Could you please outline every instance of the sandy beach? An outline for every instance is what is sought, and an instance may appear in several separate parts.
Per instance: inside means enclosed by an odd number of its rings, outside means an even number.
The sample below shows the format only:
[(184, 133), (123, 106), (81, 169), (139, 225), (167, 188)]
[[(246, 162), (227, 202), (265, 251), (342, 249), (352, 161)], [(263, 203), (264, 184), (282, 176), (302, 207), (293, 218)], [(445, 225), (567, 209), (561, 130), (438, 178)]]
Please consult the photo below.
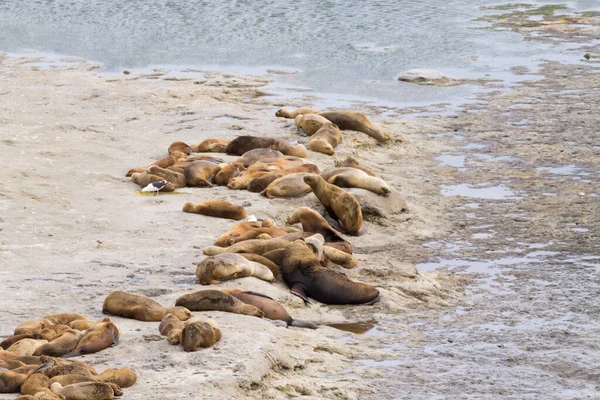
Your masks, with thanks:
[[(272, 284), (251, 277), (214, 285), (211, 289), (241, 288), (265, 293), (284, 305), (295, 318), (319, 323), (320, 329), (282, 328), (260, 318), (220, 312), (195, 313), (218, 321), (224, 336), (214, 347), (189, 354), (167, 342), (158, 332), (158, 323), (111, 317), (121, 331), (120, 345), (81, 358), (99, 369), (128, 366), (138, 373), (138, 382), (122, 397), (127, 399), (224, 398), (494, 398), (592, 398), (598, 394), (598, 251), (600, 219), (598, 211), (600, 153), (598, 140), (599, 58), (583, 59), (584, 53), (600, 55), (594, 30), (542, 28), (560, 40), (582, 40), (572, 63), (544, 62), (537, 78), (506, 86), (496, 82), (457, 114), (410, 117), (406, 109), (386, 110), (364, 105), (356, 108), (387, 129), (393, 139), (382, 146), (363, 133), (346, 131), (333, 157), (310, 151), (306, 159), (324, 170), (351, 155), (391, 185), (406, 200), (408, 211), (365, 216), (365, 234), (349, 238), (360, 266), (348, 271), (349, 278), (377, 286), (382, 300), (373, 306), (329, 306), (316, 302), (306, 307), (281, 280)], [(184, 202), (221, 199), (245, 206), (249, 214), (285, 225), (288, 216), (301, 205), (326, 213), (313, 194), (293, 199), (268, 199), (258, 194), (221, 187), (179, 189), (172, 194), (144, 195), (124, 173), (165, 156), (171, 142), (197, 143), (212, 137), (232, 138), (244, 134), (308, 142), (291, 121), (274, 116), (277, 108), (309, 105), (300, 99), (269, 96), (268, 85), (277, 75), (256, 76), (200, 71), (202, 78), (168, 77), (165, 72), (98, 75), (97, 66), (75, 57), (39, 66), (40, 59), (0, 55), (0, 155), (5, 165), (0, 174), (1, 338), (10, 336), (18, 323), (52, 313), (76, 312), (100, 319), (103, 298), (114, 289), (143, 294), (169, 306), (181, 295), (208, 288), (196, 283), (195, 266), (205, 257), (201, 252), (235, 222), (181, 212)], [(351, 333), (357, 322), (369, 328), (366, 333)], [(228, 162), (236, 157), (219, 154)]]

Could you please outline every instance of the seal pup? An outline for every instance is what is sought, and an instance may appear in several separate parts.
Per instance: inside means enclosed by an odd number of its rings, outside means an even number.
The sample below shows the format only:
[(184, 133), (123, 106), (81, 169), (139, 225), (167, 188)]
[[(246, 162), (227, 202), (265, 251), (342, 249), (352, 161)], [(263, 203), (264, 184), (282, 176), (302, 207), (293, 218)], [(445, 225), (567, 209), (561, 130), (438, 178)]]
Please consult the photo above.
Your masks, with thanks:
[(173, 155), (175, 153), (184, 153), (185, 155), (189, 155), (192, 151), (191, 147), (187, 144), (183, 142), (179, 141), (178, 141), (171, 143), (172, 144), (168, 147), (168, 151), (169, 155)]
[(349, 156), (342, 162), (341, 167), (350, 167), (359, 169), (364, 172), (368, 175), (370, 176), (374, 176), (376, 175), (367, 168), (359, 164), (357, 160), (350, 156)]
[(264, 314), (264, 318), (275, 320), (280, 320), (286, 322), (287, 326), (291, 326), (303, 328), (318, 329), (317, 325), (311, 322), (298, 320), (294, 320), (283, 306), (270, 297), (263, 294), (251, 291), (244, 291), (237, 289), (233, 289), (229, 290), (224, 290), (224, 292), (244, 302), (260, 309)]
[(334, 155), (334, 149), (342, 140), (342, 136), (339, 128), (334, 124), (329, 122), (322, 125), (320, 129), (313, 135), (311, 137), (308, 143), (309, 150), (322, 153), (328, 155)]
[[(139, 173), (133, 173), (131, 176), (132, 181), (137, 184), (142, 188), (146, 187), (154, 182), (164, 180), (161, 176), (150, 174), (146, 171)], [(171, 192), (175, 191), (176, 187), (174, 184), (169, 182), (169, 183), (162, 187), (160, 191), (167, 192)]]
[(319, 114), (336, 125), (342, 130), (352, 130), (362, 132), (372, 137), (380, 142), (385, 142), (390, 140), (390, 136), (389, 133), (379, 126), (375, 125), (363, 114), (357, 112), (339, 111), (334, 111), (330, 112), (323, 112)]
[(227, 232), (216, 239), (214, 243), (215, 246), (224, 247), (229, 246), (229, 239), (237, 237), (255, 228), (259, 228), (263, 227), (264, 221), (256, 221), (252, 222), (248, 221), (244, 221), (236, 224)]
[(213, 152), (221, 153), (225, 153), (226, 148), (230, 141), (230, 140), (226, 139), (213, 138), (207, 139), (196, 145), (190, 145), (191, 149), (194, 153)]
[(252, 276), (270, 282), (274, 281), (275, 277), (270, 269), (264, 265), (253, 261), (251, 261), (239, 254), (233, 253), (226, 253), (208, 257), (198, 264), (196, 270), (196, 276), (199, 282), (204, 285), (220, 283), (220, 281)]
[(180, 342), (186, 352), (194, 352), (201, 348), (208, 348), (221, 339), (222, 334), (216, 321), (210, 319), (203, 321), (198, 318), (193, 318), (188, 321), (186, 321), (185, 326), (181, 332)]
[(296, 240), (285, 249), (282, 259), (282, 276), (292, 293), (298, 296), (307, 302), (309, 297), (326, 304), (370, 304), (379, 300), (379, 291), (371, 285), (352, 281), (344, 275), (322, 266), (317, 256), (307, 243), (302, 240)]
[(60, 383), (54, 382), (49, 386), (52, 391), (61, 395), (68, 399), (103, 400), (112, 400), (114, 397), (114, 390), (110, 384), (98, 382), (84, 382), (67, 385), (63, 387)]
[(256, 307), (247, 304), (221, 291), (215, 290), (202, 290), (179, 297), (176, 301), (176, 306), (181, 306), (193, 311), (221, 311), (258, 317), (262, 318), (264, 315), (262, 311)]
[(111, 314), (127, 318), (131, 318), (142, 321), (161, 321), (165, 314), (170, 313), (176, 316), (182, 320), (187, 320), (192, 316), (189, 310), (182, 308), (166, 308), (156, 301), (145, 296), (119, 291), (113, 291), (104, 299), (102, 310), (103, 314)]
[(259, 148), (265, 148), (279, 151), (285, 155), (295, 156), (303, 158), (307, 155), (305, 147), (301, 144), (294, 145), (286, 141), (274, 138), (253, 136), (239, 136), (231, 141), (227, 147), (226, 153), (241, 156), (248, 151)]
[(301, 107), (294, 110), (290, 110), (285, 108), (282, 108), (277, 111), (275, 115), (278, 117), (288, 118), (289, 119), (293, 119), (302, 114), (316, 114), (320, 113), (320, 110), (314, 108), (308, 107)]
[(173, 315), (169, 313), (164, 316), (159, 325), (159, 331), (161, 335), (166, 336), (169, 343), (174, 345), (179, 344), (181, 332), (186, 324)]
[(244, 207), (230, 203), (224, 200), (219, 199), (217, 200), (208, 200), (198, 203), (188, 202), (184, 204), (183, 211), (189, 213), (194, 213), (213, 217), (230, 219), (235, 220), (241, 220), (247, 218), (247, 213)]
[(227, 247), (209, 246), (204, 249), (204, 254), (208, 256), (212, 256), (225, 253), (251, 253), (261, 255), (272, 250), (285, 247), (291, 243), (287, 240), (278, 238), (273, 238), (271, 239), (253, 239), (240, 242)]
[(14, 331), (14, 335), (27, 334), (37, 333), (43, 329), (50, 326), (54, 325), (53, 321), (43, 318), (39, 319), (36, 319), (25, 321), (20, 324), (16, 327)]
[(362, 170), (351, 167), (344, 167), (340, 168), (331, 168), (327, 169), (321, 173), (321, 177), (327, 182), (343, 188), (359, 188), (364, 189), (385, 197), (389, 196), (391, 192), (389, 185), (381, 179), (376, 177), (370, 176)]
[(289, 233), (298, 232), (300, 231), (294, 228), (278, 227), (261, 227), (257, 228), (254, 228), (247, 231), (238, 235), (229, 237), (225, 244), (230, 246), (236, 243), (242, 242), (248, 240), (257, 239), (260, 235), (264, 234), (268, 234), (271, 238), (275, 238), (283, 236)]
[(266, 189), (261, 192), (261, 195), (263, 195), (270, 199), (277, 197), (298, 197), (306, 194), (312, 191), (311, 187), (305, 183), (305, 177), (316, 175), (314, 174), (300, 172), (302, 173), (295, 173), (284, 176), (275, 180), (268, 185)]
[(105, 322), (103, 323), (97, 324), (87, 330), (82, 337), (76, 347), (72, 352), (65, 355), (65, 357), (70, 357), (97, 352), (114, 345), (118, 345), (120, 332), (114, 323), (110, 322)]
[(331, 217), (340, 221), (343, 227), (349, 234), (358, 235), (361, 228), (363, 220), (361, 207), (356, 198), (342, 189), (332, 184), (327, 183), (321, 176), (312, 175), (304, 177), (305, 183), (310, 186), (314, 194), (323, 205), (328, 213)]

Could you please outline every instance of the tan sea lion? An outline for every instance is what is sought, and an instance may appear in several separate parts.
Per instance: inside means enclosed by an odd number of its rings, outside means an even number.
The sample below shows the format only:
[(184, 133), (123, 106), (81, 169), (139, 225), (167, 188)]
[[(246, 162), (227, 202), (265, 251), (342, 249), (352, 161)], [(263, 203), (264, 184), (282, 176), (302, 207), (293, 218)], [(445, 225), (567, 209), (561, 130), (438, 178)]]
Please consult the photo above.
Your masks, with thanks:
[(162, 335), (167, 337), (168, 342), (174, 345), (179, 344), (180, 340), (181, 332), (186, 324), (173, 315), (169, 313), (163, 317), (160, 323), (159, 327), (159, 331)]
[(362, 170), (350, 167), (343, 167), (341, 168), (331, 168), (327, 169), (321, 173), (321, 177), (327, 182), (343, 188), (361, 188), (375, 193), (382, 196), (389, 196), (391, 190), (388, 184), (380, 178), (370, 176)]
[(281, 171), (274, 172), (276, 171), (264, 174), (263, 174), (250, 180), (247, 186), (247, 191), (255, 193), (259, 193), (266, 189), (272, 182), (286, 175)]
[(187, 144), (183, 142), (179, 141), (178, 141), (171, 143), (172, 144), (168, 147), (168, 151), (169, 155), (171, 155), (175, 153), (183, 153), (187, 155), (189, 155), (192, 151), (191, 147)]
[(74, 313), (67, 312), (67, 313), (54, 314), (43, 317), (45, 319), (50, 320), (53, 324), (58, 325), (67, 325), (71, 322), (77, 320), (90, 320), (88, 317), (82, 314)]
[(34, 354), (38, 348), (48, 343), (48, 341), (43, 339), (22, 339), (10, 346), (6, 351), (12, 352), (20, 356), (30, 356)]
[(248, 230), (234, 237), (235, 236), (230, 237), (227, 241), (225, 245), (230, 246), (237, 243), (258, 238), (259, 235), (263, 234), (267, 234), (273, 238), (280, 237), (288, 233), (297, 232), (300, 231), (294, 228), (274, 227), (269, 227), (267, 228), (261, 227)]
[(61, 335), (48, 343), (37, 348), (33, 355), (36, 356), (46, 355), (54, 357), (60, 357), (73, 351), (77, 346), (84, 333), (80, 331), (72, 329), (69, 329), (61, 334)]
[(43, 318), (41, 319), (35, 319), (26, 321), (20, 324), (15, 328), (14, 335), (37, 333), (43, 329), (54, 324), (52, 321)]
[(69, 375), (78, 375), (93, 380), (97, 373), (91, 366), (83, 362), (70, 362), (65, 360), (53, 358), (48, 356), (40, 356), (41, 363), (34, 372), (39, 372), (51, 379), (51, 382), (58, 381), (64, 382), (64, 380), (54, 379), (55, 377)]
[(274, 281), (275, 277), (269, 268), (262, 264), (251, 261), (241, 255), (233, 253), (226, 253), (208, 257), (198, 264), (196, 270), (196, 274), (198, 281), (202, 284), (215, 284), (221, 281), (251, 276), (270, 282)]
[(29, 338), (30, 339), (37, 339), (39, 334), (35, 333), (27, 333), (25, 334), (14, 335), (5, 339), (1, 342), (0, 343), (0, 348), (4, 349), (5, 350), (9, 348), (12, 345), (23, 339)]
[[(300, 207), (287, 219), (288, 224), (293, 224), (300, 223), (304, 232), (308, 232), (321, 234), (324, 238), (326, 243), (335, 242), (340, 242), (347, 243), (333, 227), (327, 222), (325, 218), (315, 211), (307, 207)], [(348, 243), (347, 249), (349, 254), (352, 254), (352, 246)]]
[(331, 123), (329, 120), (315, 113), (309, 114), (299, 114), (294, 118), (296, 126), (304, 131), (307, 135), (312, 136), (325, 124)]
[(350, 195), (342, 189), (334, 185), (328, 183), (320, 176), (312, 175), (304, 177), (305, 183), (311, 187), (314, 194), (323, 205), (330, 216), (340, 221), (344, 229), (350, 234), (357, 235), (362, 225), (362, 213), (360, 205), (354, 196)]
[(380, 142), (385, 142), (390, 140), (390, 135), (382, 128), (374, 124), (363, 114), (355, 112), (339, 111), (333, 111), (331, 112), (324, 112), (319, 114), (338, 126), (342, 130), (352, 130), (362, 132), (372, 137)]
[(90, 328), (97, 323), (108, 322), (110, 321), (110, 318), (106, 317), (104, 317), (100, 319), (95, 321), (91, 320), (76, 320), (69, 323), (68, 326), (73, 329), (84, 331)]
[(243, 164), (246, 167), (253, 164), (262, 159), (271, 159), (280, 158), (285, 155), (281, 152), (276, 150), (264, 148), (256, 148), (248, 151), (234, 161), (235, 162)]
[(56, 393), (39, 392), (34, 395), (23, 395), (19, 396), (13, 400), (65, 400), (65, 397)]
[(312, 151), (318, 152), (329, 155), (334, 155), (334, 148), (342, 141), (342, 136), (338, 127), (332, 123), (326, 123), (311, 137), (308, 143), (308, 148)]
[(25, 395), (34, 395), (39, 392), (52, 393), (49, 388), (51, 383), (50, 379), (45, 375), (41, 373), (33, 373), (21, 384), (20, 388), (20, 392)]
[(247, 315), (254, 316), (262, 318), (264, 314), (261, 310), (253, 306), (248, 305), (237, 299), (227, 294), (217, 290), (202, 290), (179, 297), (176, 301), (176, 306), (182, 306), (187, 308), (192, 311), (221, 311)]
[(269, 175), (273, 172), (265, 168), (259, 169), (246, 170), (236, 177), (230, 180), (227, 185), (228, 188), (234, 190), (243, 190), (247, 189), (250, 183), (254, 179), (259, 178), (263, 176)]
[(0, 370), (0, 393), (18, 393), (22, 384), (28, 379), (31, 374), (33, 374), (34, 368), (29, 372), (25, 373), (21, 373), (13, 371), (7, 370)]
[(266, 189), (261, 192), (261, 194), (269, 198), (280, 197), (298, 197), (306, 194), (312, 191), (311, 187), (305, 183), (305, 178), (309, 176), (316, 176), (315, 174), (307, 173), (293, 173), (277, 179), (270, 184)]
[(38, 338), (48, 340), (49, 342), (57, 338), (70, 329), (69, 325), (60, 324), (58, 325), (53, 325), (45, 328), (38, 333)]
[(304, 165), (304, 161), (302, 158), (293, 156), (282, 156), (284, 157), (272, 158), (262, 158), (253, 163), (249, 165), (248, 169), (263, 168), (274, 171), (290, 169), (300, 167)]
[[(141, 173), (133, 173), (131, 176), (132, 181), (138, 185), (143, 188), (149, 185), (150, 183), (162, 180), (163, 179), (161, 176), (150, 174), (147, 172), (143, 172)], [(163, 192), (173, 192), (177, 188), (175, 184), (169, 183), (160, 189)]]
[(252, 229), (259, 228), (263, 226), (263, 221), (246, 221), (235, 224), (229, 231), (222, 235), (218, 237), (214, 243), (215, 246), (225, 247), (230, 245), (229, 242), (231, 238), (237, 237)]
[(199, 144), (190, 146), (193, 152), (197, 153), (210, 152), (225, 153), (226, 148), (230, 141), (230, 140), (226, 139), (210, 138), (212, 139), (207, 139), (203, 141)]
[(336, 247), (328, 245), (327, 243), (322, 247), (324, 258), (331, 262), (343, 267), (343, 268), (350, 269), (355, 267), (359, 264), (356, 258), (350, 254)]
[(183, 173), (186, 179), (187, 186), (198, 187), (213, 187), (211, 181), (214, 181), (214, 176), (219, 172), (221, 167), (216, 163), (201, 160), (190, 163), (192, 164), (186, 166)]
[(219, 172), (215, 176), (214, 181), (216, 185), (222, 186), (226, 186), (230, 180), (236, 177), (246, 169), (242, 163), (230, 163), (221, 167)]
[(103, 323), (97, 324), (90, 328), (86, 331), (76, 347), (72, 352), (64, 356), (66, 357), (70, 357), (97, 352), (107, 348), (113, 345), (117, 345), (119, 341), (119, 331), (115, 324), (111, 322), (105, 322)]
[(266, 137), (248, 136), (239, 136), (231, 141), (227, 147), (226, 152), (229, 154), (242, 155), (251, 150), (259, 148), (265, 148), (279, 151), (285, 155), (295, 156), (304, 158), (306, 155), (306, 148), (301, 144), (294, 145), (284, 140)]
[(54, 392), (63, 395), (66, 399), (73, 400), (112, 400), (114, 397), (114, 392), (112, 386), (106, 383), (96, 382), (84, 382), (68, 385), (63, 387), (60, 383), (56, 382), (51, 384), (50, 389)]
[(247, 304), (257, 307), (264, 313), (264, 318), (284, 321), (289, 326), (313, 329), (317, 329), (317, 325), (310, 322), (298, 320), (294, 320), (283, 306), (270, 297), (260, 293), (249, 291), (244, 291), (237, 289), (230, 290), (224, 290), (224, 292), (242, 301)]
[(208, 348), (221, 339), (222, 334), (216, 321), (210, 319), (203, 321), (198, 318), (194, 318), (189, 321), (187, 321), (181, 333), (180, 341), (185, 351), (190, 352), (196, 351), (200, 348)]
[(142, 321), (160, 321), (166, 313), (170, 313), (176, 316), (182, 320), (187, 320), (192, 316), (190, 312), (184, 308), (166, 308), (156, 301), (145, 296), (119, 291), (113, 291), (104, 299), (102, 310), (103, 314), (111, 314), (127, 318), (131, 318)]
[(204, 254), (208, 256), (212, 256), (225, 253), (252, 253), (261, 255), (272, 250), (286, 247), (289, 243), (289, 241), (278, 238), (274, 238), (268, 240), (254, 239), (236, 243), (228, 247), (209, 246), (204, 249)]
[(235, 220), (241, 220), (247, 218), (247, 213), (244, 207), (230, 203), (224, 200), (208, 200), (198, 203), (188, 202), (184, 204), (183, 211), (189, 213), (194, 213), (213, 217), (230, 219)]
[(316, 114), (320, 113), (320, 110), (309, 107), (301, 107), (294, 110), (291, 110), (284, 108), (278, 110), (275, 115), (278, 117), (289, 118), (287, 119), (292, 119), (296, 118), (296, 116), (303, 114)]
[(321, 266), (320, 261), (308, 245), (303, 240), (296, 240), (285, 249), (281, 265), (283, 278), (293, 294), (297, 295), (307, 302), (309, 297), (326, 304), (360, 304), (377, 302), (379, 298), (379, 291), (370, 285), (352, 281), (344, 275)]
[(117, 385), (121, 388), (125, 388), (133, 386), (137, 380), (137, 376), (135, 372), (129, 368), (119, 368), (117, 369), (109, 369), (105, 370), (101, 373), (95, 377), (96, 381), (101, 382), (109, 383), (113, 383)]
[(279, 266), (274, 263), (268, 259), (260, 255), (251, 253), (235, 253), (242, 256), (248, 260), (261, 264), (265, 266), (270, 269), (273, 274), (274, 278), (277, 279), (279, 274)]
[(341, 167), (350, 167), (359, 169), (364, 172), (368, 175), (371, 176), (375, 176), (368, 168), (364, 167), (357, 162), (353, 157), (349, 156), (342, 162)]

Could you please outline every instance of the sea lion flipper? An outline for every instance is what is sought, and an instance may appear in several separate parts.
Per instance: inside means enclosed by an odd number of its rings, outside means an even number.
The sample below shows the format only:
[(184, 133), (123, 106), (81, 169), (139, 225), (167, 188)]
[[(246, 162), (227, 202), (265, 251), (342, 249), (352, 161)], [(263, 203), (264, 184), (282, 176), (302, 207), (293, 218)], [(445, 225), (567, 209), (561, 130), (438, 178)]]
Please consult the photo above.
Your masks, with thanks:
[(305, 304), (311, 304), (308, 298), (305, 293), (304, 289), (301, 284), (297, 283), (295, 283), (291, 286), (290, 291), (291, 293), (299, 297), (303, 300)]
[(252, 291), (245, 291), (241, 292), (244, 293), (248, 294), (265, 298), (276, 301), (274, 299), (264, 294)]
[(300, 320), (292, 320), (292, 322), (288, 325), (295, 327), (311, 329), (318, 329), (318, 325), (312, 322)]

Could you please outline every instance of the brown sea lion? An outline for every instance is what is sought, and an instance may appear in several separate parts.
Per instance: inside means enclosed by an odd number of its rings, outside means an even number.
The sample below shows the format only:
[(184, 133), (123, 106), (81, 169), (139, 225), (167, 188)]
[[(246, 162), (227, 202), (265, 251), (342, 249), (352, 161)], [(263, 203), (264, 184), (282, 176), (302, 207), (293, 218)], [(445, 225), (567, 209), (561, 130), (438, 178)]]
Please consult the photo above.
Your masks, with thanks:
[(250, 180), (247, 186), (247, 191), (255, 193), (259, 193), (266, 189), (272, 182), (286, 175), (282, 172), (274, 172), (276, 171), (261, 175)]
[(185, 168), (183, 173), (186, 179), (187, 186), (198, 187), (212, 187), (211, 179), (214, 182), (214, 176), (219, 172), (221, 167), (216, 163), (208, 161), (196, 161), (185, 167)]
[(53, 325), (45, 328), (38, 333), (38, 338), (48, 340), (49, 342), (57, 338), (70, 329), (69, 325), (59, 324), (57, 325)]
[(28, 334), (24, 334), (14, 335), (9, 337), (0, 342), (0, 348), (4, 349), (5, 350), (22, 339), (27, 339), (25, 338), (33, 339), (37, 339), (39, 334), (35, 333), (26, 333)]
[(20, 392), (25, 395), (34, 395), (39, 392), (52, 393), (49, 388), (51, 383), (50, 379), (45, 375), (41, 373), (33, 373), (21, 384), (20, 388)]
[(71, 322), (77, 320), (90, 320), (88, 317), (82, 314), (74, 313), (67, 312), (67, 313), (54, 314), (43, 317), (45, 319), (50, 320), (53, 324), (58, 325), (67, 325)]
[(307, 135), (311, 136), (315, 134), (323, 125), (331, 123), (329, 120), (315, 113), (310, 114), (302, 114), (298, 115), (294, 118), (296, 126), (304, 131)]
[(210, 138), (212, 139), (207, 139), (196, 145), (189, 145), (194, 153), (213, 152), (221, 153), (225, 153), (226, 148), (230, 141), (230, 140), (226, 139)]
[(279, 248), (285, 248), (289, 243), (289, 241), (276, 238), (266, 240), (254, 239), (236, 243), (228, 247), (209, 246), (204, 249), (204, 254), (208, 256), (212, 256), (225, 253), (252, 253), (261, 255), (269, 251)]
[(264, 314), (261, 310), (253, 306), (248, 305), (237, 299), (227, 294), (217, 290), (202, 290), (179, 297), (176, 301), (176, 306), (182, 306), (194, 311), (221, 311), (254, 316), (262, 318)]
[(224, 200), (208, 200), (198, 203), (188, 202), (184, 204), (183, 211), (189, 213), (194, 213), (213, 217), (230, 219), (235, 220), (241, 220), (247, 218), (247, 213), (244, 207), (230, 203)]
[(229, 154), (239, 155), (240, 156), (251, 150), (259, 148), (265, 148), (279, 151), (285, 155), (295, 156), (304, 158), (306, 155), (306, 148), (301, 144), (294, 145), (284, 140), (266, 137), (248, 136), (239, 136), (231, 141), (227, 147), (226, 152)]
[(218, 237), (214, 243), (215, 246), (225, 247), (230, 245), (228, 241), (232, 238), (235, 238), (253, 229), (263, 227), (263, 221), (254, 221), (252, 222), (248, 221), (238, 223), (231, 227), (229, 231), (222, 235)]
[(245, 190), (253, 179), (259, 178), (267, 175), (271, 175), (272, 171), (265, 168), (259, 169), (249, 169), (243, 172), (239, 175), (228, 182), (227, 187), (233, 190)]
[(181, 333), (180, 341), (185, 351), (190, 352), (196, 351), (200, 348), (208, 348), (221, 339), (222, 334), (216, 321), (210, 319), (203, 321), (198, 318), (194, 318), (189, 321), (187, 321)]
[(230, 290), (224, 290), (224, 292), (242, 301), (247, 304), (257, 307), (264, 313), (264, 318), (284, 321), (289, 326), (313, 329), (317, 329), (317, 325), (310, 322), (298, 320), (294, 320), (283, 306), (270, 297), (260, 293), (249, 291), (244, 291), (237, 289)]
[(292, 119), (296, 118), (296, 116), (303, 114), (316, 114), (320, 113), (320, 110), (314, 108), (308, 107), (301, 107), (294, 110), (291, 110), (284, 108), (278, 110), (275, 115), (278, 117), (289, 118), (287, 119)]
[(274, 171), (290, 169), (300, 167), (305, 164), (303, 158), (292, 156), (282, 156), (284, 157), (272, 158), (263, 158), (258, 160), (252, 164), (249, 165), (248, 169), (263, 168)]
[(222, 186), (226, 186), (230, 180), (236, 177), (246, 169), (242, 163), (230, 163), (221, 167), (219, 172), (215, 176), (214, 181), (216, 185)]
[(274, 281), (275, 277), (269, 268), (262, 264), (251, 261), (241, 255), (233, 253), (226, 253), (208, 257), (197, 265), (196, 274), (198, 281), (202, 284), (215, 284), (221, 281), (251, 276), (270, 282)]
[(167, 337), (168, 342), (174, 345), (179, 344), (181, 332), (186, 324), (173, 315), (169, 313), (163, 317), (159, 326), (159, 331), (162, 335)]
[(165, 314), (170, 313), (176, 316), (182, 320), (187, 320), (192, 316), (189, 310), (182, 308), (166, 308), (156, 301), (145, 296), (119, 291), (113, 291), (104, 299), (102, 310), (103, 314), (111, 314), (127, 318), (131, 318), (142, 321), (161, 321)]
[(333, 168), (327, 169), (321, 173), (321, 177), (327, 182), (343, 188), (361, 188), (375, 193), (382, 196), (389, 196), (391, 190), (388, 184), (380, 178), (370, 176), (364, 172), (362, 170), (350, 167), (344, 167), (340, 168)]
[(68, 326), (73, 329), (84, 331), (90, 328), (97, 323), (108, 322), (110, 321), (110, 318), (106, 317), (104, 317), (100, 319), (95, 321), (91, 320), (76, 320), (69, 323)]
[(77, 346), (84, 333), (80, 331), (72, 329), (69, 329), (53, 340), (52, 341), (37, 348), (33, 355), (36, 356), (46, 355), (54, 357), (60, 357), (73, 351)]
[(309, 176), (316, 176), (315, 174), (307, 173), (293, 173), (277, 179), (270, 184), (266, 189), (261, 192), (261, 194), (269, 198), (280, 197), (298, 197), (306, 194), (312, 191), (311, 187), (305, 183), (305, 178)]
[(359, 164), (357, 160), (350, 156), (349, 156), (342, 162), (341, 167), (350, 167), (359, 169), (364, 172), (368, 175), (371, 176), (376, 176), (369, 169)]
[(26, 321), (20, 324), (15, 328), (14, 335), (37, 333), (47, 327), (55, 324), (51, 321), (43, 318), (41, 319), (35, 319)]
[(260, 160), (265, 159), (274, 159), (284, 157), (284, 154), (281, 152), (276, 150), (264, 148), (255, 148), (257, 149), (250, 150), (245, 153), (240, 157), (235, 160), (234, 162), (240, 163), (247, 167), (255, 163)]
[(54, 379), (55, 377), (69, 375), (78, 375), (93, 380), (97, 373), (91, 366), (83, 362), (70, 362), (65, 360), (53, 358), (48, 356), (40, 356), (41, 363), (34, 372), (40, 372), (50, 378), (52, 382), (56, 381), (65, 382), (65, 380)]
[(103, 323), (97, 324), (90, 328), (86, 331), (76, 347), (72, 352), (64, 356), (66, 357), (70, 357), (97, 352), (107, 348), (113, 345), (117, 345), (119, 341), (119, 331), (115, 324), (111, 322), (105, 322)]
[(362, 213), (360, 205), (354, 196), (350, 195), (342, 189), (332, 184), (327, 183), (321, 176), (312, 175), (304, 177), (305, 183), (311, 187), (314, 194), (323, 205), (330, 216), (340, 221), (344, 229), (350, 234), (357, 235), (362, 225)]
[(282, 259), (282, 276), (292, 293), (300, 297), (307, 302), (309, 297), (326, 304), (359, 304), (376, 302), (379, 298), (379, 291), (370, 285), (352, 281), (344, 275), (321, 266), (320, 261), (308, 245), (303, 240), (296, 240), (285, 249)]
[(73, 400), (112, 400), (114, 397), (114, 392), (112, 386), (106, 383), (96, 382), (84, 382), (72, 384), (63, 387), (60, 383), (56, 382), (51, 384), (50, 389), (54, 392), (63, 395), (66, 399)]
[[(287, 219), (288, 224), (293, 224), (300, 223), (304, 232), (308, 232), (321, 234), (324, 238), (326, 243), (335, 242), (340, 242), (347, 243), (336, 230), (332, 228), (325, 218), (315, 211), (307, 207), (300, 207)], [(348, 243), (347, 249), (349, 254), (352, 254), (352, 246)]]
[(137, 377), (136, 373), (132, 370), (128, 368), (120, 368), (116, 369), (109, 369), (105, 370), (101, 373), (99, 375), (95, 376), (95, 380), (99, 382), (112, 383), (116, 384), (121, 388), (125, 388), (133, 386), (137, 382)]
[[(137, 184), (142, 188), (148, 186), (150, 183), (162, 180), (163, 179), (161, 176), (150, 174), (147, 172), (143, 172), (141, 173), (133, 173), (131, 176), (132, 181)], [(175, 184), (169, 183), (160, 189), (163, 192), (173, 192), (177, 188)]]
[(43, 339), (22, 339), (10, 346), (6, 351), (12, 352), (20, 356), (30, 356), (34, 354), (38, 348), (48, 343), (48, 341)]
[(26, 367), (21, 367), (14, 370), (0, 370), (0, 393), (18, 393), (22, 384), (36, 371), (37, 367), (35, 366), (24, 366)]
[(187, 155), (189, 155), (192, 151), (191, 147), (187, 144), (183, 142), (179, 141), (178, 141), (171, 143), (172, 144), (168, 147), (168, 151), (169, 155), (171, 155), (175, 153), (183, 153)]
[(380, 142), (385, 142), (390, 140), (390, 135), (382, 128), (374, 124), (363, 114), (355, 112), (339, 111), (334, 111), (330, 112), (324, 112), (319, 114), (338, 126), (342, 130), (352, 130), (365, 133)]
[(341, 142), (342, 138), (339, 128), (334, 124), (330, 123), (326, 123), (311, 137), (308, 143), (308, 148), (312, 151), (318, 152), (329, 155), (334, 155), (334, 148)]

